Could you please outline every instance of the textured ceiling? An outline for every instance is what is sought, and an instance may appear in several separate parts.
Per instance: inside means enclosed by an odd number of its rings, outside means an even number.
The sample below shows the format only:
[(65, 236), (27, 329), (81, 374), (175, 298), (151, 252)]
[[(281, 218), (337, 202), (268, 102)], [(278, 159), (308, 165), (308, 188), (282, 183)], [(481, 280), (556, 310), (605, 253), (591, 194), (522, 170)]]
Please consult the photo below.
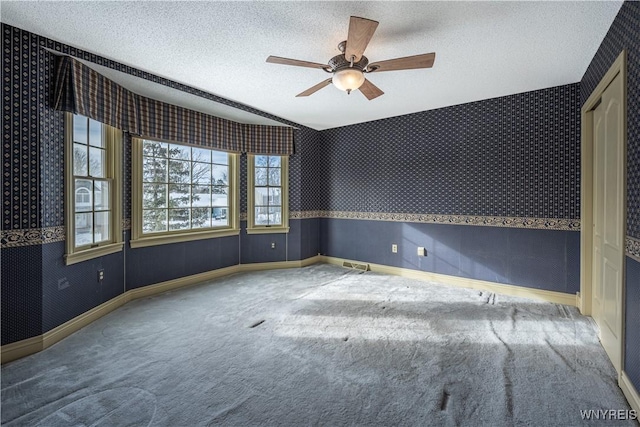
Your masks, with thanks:
[[(2, 18), (4, 22), (253, 107), (316, 129), (324, 129), (575, 82), (580, 80), (623, 2), (145, 2), (113, 2), (91, 1), (55, 2), (24, 2), (2, 1)], [(371, 62), (436, 51), (436, 60), (433, 69), (388, 72), (369, 75), (370, 80), (386, 93), (371, 102), (357, 92), (348, 95), (330, 86), (307, 98), (295, 98), (296, 94), (328, 78), (322, 70), (264, 63), (267, 57), (273, 55), (324, 63), (338, 53), (337, 44), (346, 38), (350, 15), (377, 20), (380, 24), (365, 53)]]

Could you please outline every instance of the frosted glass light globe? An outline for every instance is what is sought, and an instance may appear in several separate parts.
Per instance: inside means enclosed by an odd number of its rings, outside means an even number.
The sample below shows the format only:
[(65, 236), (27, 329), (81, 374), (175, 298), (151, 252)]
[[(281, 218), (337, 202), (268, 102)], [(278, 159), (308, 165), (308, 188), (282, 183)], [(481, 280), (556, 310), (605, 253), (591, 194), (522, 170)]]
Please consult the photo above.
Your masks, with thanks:
[(365, 78), (363, 73), (359, 69), (351, 68), (345, 68), (334, 73), (332, 80), (333, 83), (338, 89), (349, 92), (353, 90), (358, 89), (364, 82)]

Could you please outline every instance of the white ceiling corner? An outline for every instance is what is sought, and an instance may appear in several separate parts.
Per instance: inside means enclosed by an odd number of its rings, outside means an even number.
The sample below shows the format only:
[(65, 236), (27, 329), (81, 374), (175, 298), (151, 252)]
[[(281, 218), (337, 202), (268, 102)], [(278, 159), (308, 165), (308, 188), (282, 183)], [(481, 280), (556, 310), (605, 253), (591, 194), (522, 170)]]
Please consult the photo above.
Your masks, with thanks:
[[(1, 18), (3, 22), (106, 57), (319, 130), (576, 82), (580, 80), (620, 8), (622, 1), (590, 2), (212, 2), (3, 1)], [(272, 55), (324, 63), (338, 53), (337, 44), (346, 38), (350, 15), (377, 20), (380, 24), (365, 53), (371, 62), (436, 51), (436, 60), (433, 69), (386, 72), (369, 75), (369, 79), (386, 93), (371, 102), (356, 92), (349, 95), (329, 86), (306, 98), (295, 98), (296, 94), (328, 78), (322, 70), (267, 64), (266, 57)], [(188, 108), (208, 108), (209, 113), (239, 121), (272, 124), (270, 120), (191, 95), (173, 93), (174, 89), (154, 86), (139, 79), (96, 65), (97, 70), (135, 92), (148, 96), (165, 96)]]

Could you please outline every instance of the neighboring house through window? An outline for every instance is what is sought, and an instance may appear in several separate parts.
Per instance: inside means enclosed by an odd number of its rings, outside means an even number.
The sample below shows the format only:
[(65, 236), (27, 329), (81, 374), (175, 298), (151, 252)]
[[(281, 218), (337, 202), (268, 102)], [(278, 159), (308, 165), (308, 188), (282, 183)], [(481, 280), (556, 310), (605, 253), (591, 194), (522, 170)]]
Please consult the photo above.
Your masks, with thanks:
[(288, 156), (248, 155), (248, 195), (247, 230), (248, 234), (257, 233), (280, 233), (289, 231), (288, 222)]
[(121, 203), (119, 187), (119, 178), (121, 174), (121, 132), (87, 117), (65, 113), (65, 130), (66, 218), (67, 234), (65, 263), (71, 264), (122, 250), (121, 225)]

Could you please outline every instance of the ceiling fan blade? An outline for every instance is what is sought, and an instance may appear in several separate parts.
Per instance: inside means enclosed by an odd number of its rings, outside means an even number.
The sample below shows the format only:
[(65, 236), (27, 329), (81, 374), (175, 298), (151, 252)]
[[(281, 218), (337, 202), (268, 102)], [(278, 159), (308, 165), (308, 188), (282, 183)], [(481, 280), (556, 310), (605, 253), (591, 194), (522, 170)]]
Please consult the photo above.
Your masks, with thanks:
[(354, 62), (359, 62), (379, 23), (375, 21), (359, 17), (351, 16), (349, 26), (348, 35), (345, 52), (345, 58), (349, 61), (354, 56)]
[(413, 69), (430, 68), (433, 66), (435, 59), (435, 53), (424, 54), (399, 58), (377, 62), (369, 65), (370, 72), (376, 72)]
[(328, 64), (323, 64), (312, 62), (292, 59), (279, 57), (275, 56), (269, 56), (266, 61), (266, 62), (270, 63), (296, 66), (312, 68), (319, 68), (321, 69), (328, 68)]
[(359, 89), (368, 100), (372, 100), (384, 94), (385, 93), (372, 83), (368, 80), (366, 78), (364, 82)]
[(326, 80), (321, 82), (295, 96), (298, 97), (305, 97), (310, 95), (314, 93), (328, 85), (332, 83), (332, 79), (330, 78)]

